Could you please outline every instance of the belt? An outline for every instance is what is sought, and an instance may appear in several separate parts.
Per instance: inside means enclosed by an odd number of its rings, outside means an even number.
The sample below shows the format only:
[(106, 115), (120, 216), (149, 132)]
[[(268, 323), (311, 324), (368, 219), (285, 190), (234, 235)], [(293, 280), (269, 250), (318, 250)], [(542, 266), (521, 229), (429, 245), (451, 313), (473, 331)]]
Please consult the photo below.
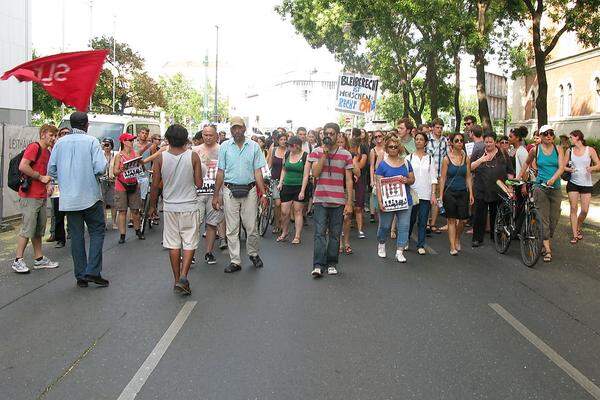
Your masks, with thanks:
[(226, 187), (229, 189), (230, 189), (233, 187), (238, 187), (243, 186), (248, 188), (248, 190), (250, 190), (257, 185), (256, 184), (255, 181), (245, 185), (236, 184), (225, 182), (224, 185)]

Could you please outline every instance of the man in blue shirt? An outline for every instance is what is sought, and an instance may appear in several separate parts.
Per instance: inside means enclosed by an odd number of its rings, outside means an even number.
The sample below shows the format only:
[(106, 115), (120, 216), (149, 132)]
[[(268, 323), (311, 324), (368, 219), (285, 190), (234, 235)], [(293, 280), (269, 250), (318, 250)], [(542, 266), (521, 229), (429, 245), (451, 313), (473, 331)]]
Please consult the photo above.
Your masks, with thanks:
[(258, 200), (257, 189), (261, 194), (261, 202), (264, 208), (266, 206), (265, 187), (261, 169), (266, 165), (265, 157), (257, 143), (246, 138), (245, 133), (246, 129), (244, 120), (239, 117), (232, 117), (230, 121), (232, 138), (220, 145), (218, 159), (218, 168), (215, 185), (215, 193), (219, 193), (223, 187), (223, 196), (222, 205), (219, 196), (213, 196), (212, 205), (215, 210), (220, 210), (223, 204), (225, 213), (227, 237), (231, 263), (223, 272), (231, 273), (241, 270), (240, 245), (239, 239), (240, 217), (247, 234), (246, 246), (249, 257), (256, 268), (261, 268), (263, 263), (258, 254), (258, 247), (259, 237), (257, 225)]
[[(101, 277), (102, 263), (102, 250), (105, 233), (105, 224), (104, 211), (98, 177), (104, 173), (107, 166), (107, 162), (97, 139), (87, 134), (88, 124), (87, 114), (82, 112), (75, 112), (70, 116), (71, 134), (67, 135), (57, 142), (53, 149), (48, 166), (48, 174), (57, 180), (61, 191), (60, 210), (66, 212), (68, 224), (71, 232), (71, 251), (74, 264), (74, 271), (78, 287), (87, 287), (89, 281), (103, 287), (108, 286), (109, 281)], [(84, 222), (87, 226), (90, 238), (89, 258), (86, 254), (84, 231)]]

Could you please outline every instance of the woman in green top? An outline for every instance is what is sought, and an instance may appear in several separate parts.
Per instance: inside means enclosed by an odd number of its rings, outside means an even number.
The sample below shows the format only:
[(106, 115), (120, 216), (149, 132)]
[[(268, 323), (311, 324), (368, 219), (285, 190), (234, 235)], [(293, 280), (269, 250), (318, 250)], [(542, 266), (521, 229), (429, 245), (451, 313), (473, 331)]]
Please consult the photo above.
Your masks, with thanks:
[(310, 163), (306, 163), (307, 154), (302, 150), (303, 143), (299, 137), (291, 137), (288, 141), (288, 150), (284, 157), (284, 161), (278, 188), (280, 192), (281, 200), (281, 217), (282, 233), (277, 239), (278, 242), (286, 241), (289, 230), (290, 215), (293, 205), (295, 228), (295, 235), (292, 244), (299, 244), (301, 240), (301, 234), (303, 226), (303, 212), (306, 199), (305, 193), (310, 173)]
[(562, 148), (554, 144), (555, 135), (553, 129), (549, 125), (544, 125), (539, 130), (542, 141), (531, 150), (520, 174), (522, 180), (528, 173), (529, 166), (534, 166), (537, 170), (536, 183), (533, 190), (534, 198), (535, 203), (541, 215), (543, 227), (544, 262), (548, 262), (552, 261), (551, 241), (561, 214), (561, 206), (562, 196), (560, 188), (560, 176), (564, 170), (563, 157), (564, 157)]

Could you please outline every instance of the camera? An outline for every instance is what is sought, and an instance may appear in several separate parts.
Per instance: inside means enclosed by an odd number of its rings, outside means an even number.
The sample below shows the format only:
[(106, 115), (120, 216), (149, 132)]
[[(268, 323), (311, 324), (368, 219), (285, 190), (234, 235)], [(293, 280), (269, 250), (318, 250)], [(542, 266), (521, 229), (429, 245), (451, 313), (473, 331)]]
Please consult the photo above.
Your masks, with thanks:
[(22, 176), (20, 180), (20, 188), (23, 193), (27, 193), (29, 190), (31, 186), (31, 178), (24, 176)]
[(333, 145), (333, 141), (330, 137), (326, 136), (328, 137), (323, 138), (323, 145), (325, 146), (329, 146)]

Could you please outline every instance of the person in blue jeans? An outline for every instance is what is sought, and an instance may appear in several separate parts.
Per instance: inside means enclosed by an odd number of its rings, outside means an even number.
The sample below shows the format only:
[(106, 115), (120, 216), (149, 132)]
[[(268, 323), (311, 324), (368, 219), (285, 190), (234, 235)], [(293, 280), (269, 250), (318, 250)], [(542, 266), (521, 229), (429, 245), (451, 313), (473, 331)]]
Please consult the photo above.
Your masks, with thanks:
[(426, 255), (425, 245), (427, 224), (432, 204), (436, 204), (435, 188), (437, 184), (437, 168), (432, 155), (426, 152), (428, 138), (425, 133), (419, 132), (415, 136), (416, 151), (409, 156), (408, 160), (414, 171), (415, 181), (411, 188), (417, 193), (418, 199), (412, 199), (414, 203), (411, 212), (409, 239), (412, 235), (413, 228), (416, 222), (418, 227), (417, 251), (419, 255)]
[[(88, 124), (87, 114), (82, 112), (75, 112), (70, 116), (71, 134), (67, 135), (57, 142), (53, 149), (48, 166), (48, 172), (50, 176), (57, 180), (60, 188), (60, 197), (59, 210), (66, 212), (68, 224), (71, 234), (71, 250), (74, 266), (74, 272), (78, 287), (87, 287), (89, 282), (105, 288), (110, 282), (101, 276), (102, 264), (102, 251), (105, 233), (105, 226), (104, 209), (98, 177), (104, 173), (107, 166), (107, 162), (98, 140), (94, 137), (87, 134)], [(89, 256), (86, 252), (84, 232), (84, 224), (87, 226), (90, 238)]]
[[(399, 138), (390, 134), (385, 140), (385, 148), (386, 156), (375, 171), (376, 178), (377, 192), (380, 214), (380, 220), (377, 234), (378, 242), (378, 257), (386, 258), (386, 243), (390, 234), (391, 226), (395, 215), (397, 230), (397, 243), (396, 258), (398, 262), (405, 263), (406, 259), (403, 252), (408, 244), (412, 200), (409, 186), (415, 182), (415, 176), (411, 165), (405, 157), (406, 151)], [(390, 181), (383, 178), (395, 178)], [(404, 192), (404, 196), (397, 195)]]

